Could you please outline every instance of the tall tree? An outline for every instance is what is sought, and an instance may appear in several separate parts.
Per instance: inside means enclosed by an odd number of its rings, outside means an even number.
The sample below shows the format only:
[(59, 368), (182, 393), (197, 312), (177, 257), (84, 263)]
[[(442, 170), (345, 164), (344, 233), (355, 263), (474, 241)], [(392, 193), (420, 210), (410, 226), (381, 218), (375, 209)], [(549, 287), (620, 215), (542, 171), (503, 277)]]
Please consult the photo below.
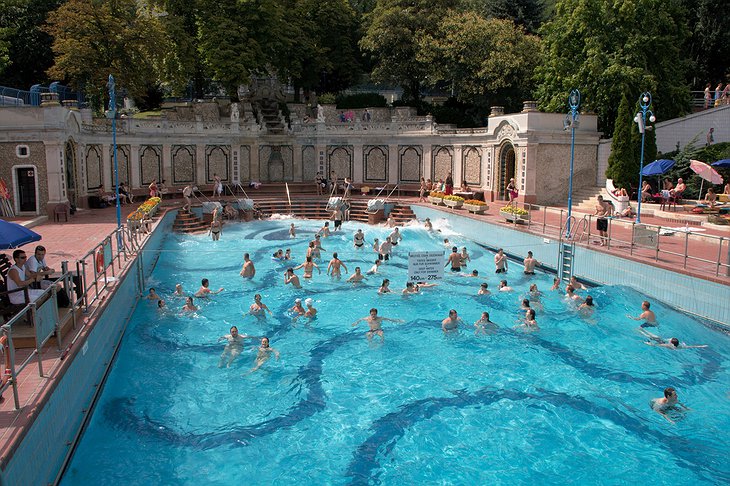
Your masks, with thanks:
[(730, 15), (727, 15), (727, 2), (720, 0), (683, 0), (688, 13), (688, 22), (691, 35), (688, 39), (686, 50), (693, 64), (689, 81), (692, 86), (699, 90), (704, 88), (705, 83), (711, 83), (713, 88), (718, 81), (730, 81), (726, 76), (730, 76)]
[(463, 0), (463, 4), (464, 8), (475, 12), (486, 18), (506, 19), (524, 27), (529, 32), (536, 32), (540, 26), (544, 18), (545, 10), (544, 0)]
[(517, 108), (522, 100), (528, 98), (531, 87), (530, 78), (539, 61), (540, 44), (537, 37), (528, 35), (510, 20), (486, 19), (473, 12), (463, 12), (445, 16), (434, 32), (422, 39), (417, 59), (429, 67), (428, 78), (431, 85), (441, 82), (450, 82), (460, 100), (484, 106), (500, 103)]
[(424, 37), (436, 31), (440, 21), (452, 9), (458, 5), (458, 0), (378, 0), (372, 12), (365, 17), (366, 25), (366, 32), (360, 43), (361, 48), (375, 59), (375, 66), (372, 73), (373, 78), (377, 81), (397, 83), (404, 88), (404, 98), (412, 100), (419, 106), (421, 98), (421, 88), (431, 67), (417, 58), (419, 44)]
[(688, 34), (686, 26), (686, 12), (679, 0), (617, 0), (610, 2), (602, 0), (557, 0), (554, 18), (541, 28), (545, 52), (542, 65), (537, 69), (538, 98), (543, 109), (556, 110), (563, 106), (565, 93), (578, 87), (584, 95), (584, 109), (597, 111), (599, 118), (599, 127), (607, 136), (612, 133), (617, 113), (616, 109), (623, 93), (640, 93), (647, 90), (653, 92), (657, 117), (664, 120), (681, 115), (689, 108), (689, 89), (684, 80), (688, 64), (682, 49)]
[[(27, 90), (32, 85), (49, 81), (46, 71), (53, 65), (53, 54), (51, 49), (52, 39), (50, 35), (43, 30), (48, 14), (61, 4), (63, 0), (0, 0), (0, 84)], [(2, 70), (2, 62), (4, 56), (6, 69)]]
[(106, 86), (109, 73), (114, 75), (119, 89), (125, 91), (132, 97), (140, 97), (146, 94), (148, 87), (158, 80), (159, 66), (167, 41), (157, 18), (144, 8), (140, 8), (135, 0), (69, 0), (49, 15), (47, 31), (53, 36), (53, 50), (55, 54), (55, 63), (48, 71), (48, 75), (67, 81), (74, 87), (84, 90), (97, 109), (101, 108), (106, 95)]

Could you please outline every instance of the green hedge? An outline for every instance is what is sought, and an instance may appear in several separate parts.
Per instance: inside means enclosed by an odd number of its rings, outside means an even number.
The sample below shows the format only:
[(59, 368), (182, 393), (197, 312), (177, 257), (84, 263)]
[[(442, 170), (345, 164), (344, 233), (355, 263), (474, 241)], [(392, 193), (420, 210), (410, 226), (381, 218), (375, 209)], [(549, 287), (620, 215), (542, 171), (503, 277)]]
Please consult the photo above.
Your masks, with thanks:
[(381, 95), (377, 93), (359, 93), (361, 94), (343, 95), (338, 95), (336, 99), (337, 109), (361, 109), (371, 107), (387, 107), (387, 100)]

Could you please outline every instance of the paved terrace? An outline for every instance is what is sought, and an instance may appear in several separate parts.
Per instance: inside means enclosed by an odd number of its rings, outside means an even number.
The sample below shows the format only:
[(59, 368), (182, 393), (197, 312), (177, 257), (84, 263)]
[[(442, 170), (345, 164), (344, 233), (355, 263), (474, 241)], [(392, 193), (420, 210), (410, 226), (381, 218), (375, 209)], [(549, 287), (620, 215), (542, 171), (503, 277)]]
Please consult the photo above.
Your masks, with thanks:
[[(692, 276), (730, 285), (727, 267), (718, 269), (716, 262), (720, 254), (724, 264), (728, 264), (728, 246), (730, 242), (730, 227), (704, 227), (702, 234), (722, 237), (709, 242), (698, 236), (680, 233), (660, 237), (661, 252), (658, 256), (654, 250), (631, 248), (631, 223), (611, 222), (611, 243), (606, 248), (596, 245), (595, 223), (591, 222), (591, 247), (596, 250), (637, 261), (675, 270)], [(67, 361), (61, 359), (62, 353), (52, 341), (45, 348), (42, 356), (45, 376), (40, 377), (35, 363), (31, 363), (19, 376), (20, 410), (15, 412), (11, 389), (6, 390), (4, 400), (0, 405), (0, 465), (5, 463), (15, 446), (24, 434), (24, 427), (31, 422), (53, 389), (56, 378), (62, 375)], [(47, 262), (52, 268), (60, 269), (61, 262), (66, 260), (71, 263), (82, 257), (116, 228), (116, 209), (112, 208), (79, 211), (66, 222), (55, 223), (49, 221), (15, 217), (14, 221), (30, 226), (43, 237), (41, 243), (47, 248)], [(560, 224), (564, 219), (565, 208), (549, 208), (533, 211), (530, 227), (505, 222), (499, 215), (499, 208), (505, 205), (504, 201), (490, 202), (488, 211), (482, 215), (473, 215), (463, 210), (455, 210), (459, 215), (500, 225), (509, 225), (520, 231), (527, 231), (556, 239), (559, 234)], [(667, 227), (685, 226), (677, 222), (654, 216), (642, 216), (642, 223)], [(181, 200), (162, 200), (162, 210), (179, 208)], [(77, 331), (66, 332), (61, 348), (66, 350)], [(429, 206), (429, 203), (418, 203), (417, 198), (403, 197), (398, 201), (408, 204)], [(30, 350), (18, 350), (15, 362), (20, 363), (27, 357)], [(691, 260), (684, 261), (685, 246), (693, 257), (708, 261)], [(122, 207), (123, 219), (137, 205)], [(32, 252), (34, 243), (25, 246), (26, 252)], [(676, 219), (679, 215), (672, 213), (666, 216)], [(589, 244), (584, 236), (581, 245)], [(652, 205), (644, 205), (643, 209), (651, 209)], [(580, 219), (583, 213), (573, 212)], [(445, 208), (445, 214), (452, 211)]]

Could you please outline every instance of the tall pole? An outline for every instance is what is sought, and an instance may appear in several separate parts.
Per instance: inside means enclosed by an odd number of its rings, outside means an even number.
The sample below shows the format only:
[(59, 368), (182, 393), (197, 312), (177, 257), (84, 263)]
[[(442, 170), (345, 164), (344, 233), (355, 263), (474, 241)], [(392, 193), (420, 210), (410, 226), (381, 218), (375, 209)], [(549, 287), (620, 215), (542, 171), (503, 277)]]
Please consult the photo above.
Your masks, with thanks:
[[(119, 186), (118, 163), (117, 153), (116, 132), (116, 103), (115, 82), (114, 77), (110, 74), (108, 78), (108, 87), (110, 99), (109, 109), (106, 113), (107, 117), (111, 118), (112, 122), (113, 161), (115, 184), (116, 209), (117, 229), (121, 228), (121, 209), (119, 193)], [(121, 236), (118, 231), (118, 242), (120, 248), (121, 246)]]
[(649, 92), (644, 92), (640, 97), (639, 102), (641, 111), (636, 114), (634, 121), (638, 126), (639, 131), (642, 135), (641, 142), (640, 170), (639, 179), (637, 214), (636, 223), (641, 223), (640, 219), (642, 198), (643, 170), (644, 160), (645, 134), (646, 130), (652, 129), (646, 125), (647, 118), (647, 114), (649, 114), (649, 121), (653, 123), (655, 119), (653, 112), (649, 109), (653, 98)]
[(569, 127), (571, 131), (571, 152), (570, 157), (569, 180), (568, 207), (568, 212), (566, 226), (566, 232), (565, 236), (569, 239), (571, 235), (572, 199), (573, 185), (574, 159), (575, 137), (575, 129), (577, 128), (579, 115), (578, 110), (580, 103), (580, 92), (576, 89), (572, 89), (569, 98), (569, 106), (570, 110), (568, 114), (564, 125), (566, 129)]

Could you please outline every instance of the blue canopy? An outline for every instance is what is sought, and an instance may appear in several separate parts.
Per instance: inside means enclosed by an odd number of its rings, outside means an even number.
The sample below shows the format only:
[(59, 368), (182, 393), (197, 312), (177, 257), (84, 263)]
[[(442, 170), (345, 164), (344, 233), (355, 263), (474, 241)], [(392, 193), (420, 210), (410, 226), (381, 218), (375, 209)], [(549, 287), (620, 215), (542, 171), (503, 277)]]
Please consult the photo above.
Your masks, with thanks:
[(0, 249), (13, 249), (28, 243), (41, 240), (41, 236), (21, 225), (3, 220), (0, 219)]
[(719, 167), (730, 167), (730, 159), (721, 159), (723, 160), (719, 160), (711, 164), (712, 166)]
[(655, 176), (663, 174), (672, 168), (675, 164), (675, 160), (665, 159), (660, 159), (648, 164), (643, 168), (642, 173), (643, 176)]

